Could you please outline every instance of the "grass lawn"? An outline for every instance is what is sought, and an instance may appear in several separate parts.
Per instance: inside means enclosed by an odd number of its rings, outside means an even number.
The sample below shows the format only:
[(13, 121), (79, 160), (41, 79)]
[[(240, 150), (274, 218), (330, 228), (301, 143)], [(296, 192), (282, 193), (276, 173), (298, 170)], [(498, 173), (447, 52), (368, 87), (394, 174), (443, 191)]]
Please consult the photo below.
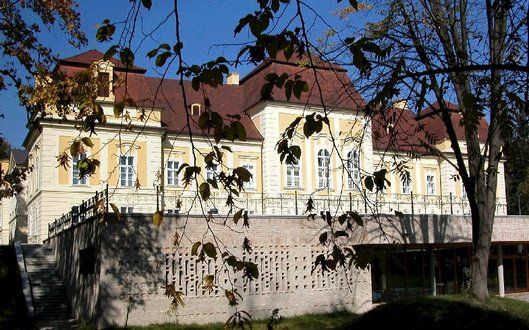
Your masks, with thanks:
[[(384, 328), (393, 330), (398, 329), (447, 329), (451, 330), (466, 329), (484, 330), (489, 329), (529, 329), (529, 303), (506, 298), (493, 297), (482, 303), (478, 303), (468, 296), (464, 295), (428, 297), (410, 300), (403, 300), (381, 305), (362, 315), (357, 315), (346, 312), (341, 312), (330, 314), (314, 314), (284, 319), (273, 329), (375, 329)], [(175, 326), (174, 324), (154, 325), (146, 327), (131, 327), (126, 329), (140, 329), (155, 330), (174, 329), (201, 330), (224, 329), (223, 323), (200, 326), (196, 325), (181, 325)], [(266, 321), (255, 321), (252, 329), (266, 329)]]

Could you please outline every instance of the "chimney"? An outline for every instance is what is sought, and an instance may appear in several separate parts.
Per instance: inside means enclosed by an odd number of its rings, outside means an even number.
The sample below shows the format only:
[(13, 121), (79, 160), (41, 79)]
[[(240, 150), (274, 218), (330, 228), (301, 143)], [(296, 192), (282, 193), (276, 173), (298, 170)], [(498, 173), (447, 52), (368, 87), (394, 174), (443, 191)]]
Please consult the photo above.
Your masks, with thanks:
[(404, 110), (409, 110), (408, 106), (407, 105), (407, 101), (405, 100), (398, 100), (393, 103), (393, 107), (397, 109)]
[(231, 72), (227, 77), (227, 84), (230, 85), (239, 85), (239, 74), (236, 72)]

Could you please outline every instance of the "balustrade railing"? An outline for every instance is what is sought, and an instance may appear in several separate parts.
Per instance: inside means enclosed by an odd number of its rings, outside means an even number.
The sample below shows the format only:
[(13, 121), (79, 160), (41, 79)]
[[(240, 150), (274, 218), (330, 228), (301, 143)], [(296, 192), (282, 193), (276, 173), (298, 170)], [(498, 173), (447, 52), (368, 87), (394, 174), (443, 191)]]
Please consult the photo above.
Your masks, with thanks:
[[(233, 214), (242, 207), (251, 214), (262, 215), (306, 215), (307, 203), (311, 198), (314, 208), (314, 212), (329, 211), (333, 214), (338, 214), (353, 211), (363, 214), (394, 214), (398, 212), (415, 215), (423, 214), (470, 215), (470, 209), (466, 198), (453, 196), (452, 194), (441, 196), (411, 194), (364, 193), (359, 191), (328, 194), (321, 192), (313, 194), (303, 194), (296, 192), (288, 193), (266, 194), (255, 192), (243, 192), (238, 196), (234, 198), (235, 206), (232, 210), (225, 204), (227, 196), (214, 192), (207, 201), (201, 201), (196, 192), (191, 191), (167, 192), (163, 197), (160, 192), (157, 196), (156, 191), (143, 190), (135, 193), (127, 192), (115, 192), (109, 197), (107, 188), (91, 198), (74, 207), (68, 212), (48, 225), (48, 232), (50, 237), (71, 226), (84, 221), (100, 213), (98, 206), (102, 206), (107, 213), (109, 200), (125, 213), (129, 212), (140, 213), (152, 213), (162, 208), (167, 213), (176, 213), (184, 215), (191, 215), (212, 214), (222, 216)], [(507, 215), (507, 204), (505, 199), (497, 199), (496, 214), (501, 215)]]
[(94, 196), (86, 200), (83, 200), (79, 205), (71, 207), (70, 211), (54, 221), (48, 224), (48, 237), (51, 237), (66, 229), (90, 219), (101, 214), (101, 212), (108, 212), (108, 186), (102, 191), (96, 191)]

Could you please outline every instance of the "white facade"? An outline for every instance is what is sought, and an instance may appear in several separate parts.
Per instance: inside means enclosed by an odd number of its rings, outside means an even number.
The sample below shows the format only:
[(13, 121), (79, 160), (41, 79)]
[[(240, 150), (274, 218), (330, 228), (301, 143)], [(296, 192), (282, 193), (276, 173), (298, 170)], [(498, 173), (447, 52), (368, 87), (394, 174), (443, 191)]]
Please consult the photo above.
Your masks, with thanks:
[[(372, 134), (372, 122), (363, 114), (349, 109), (335, 108), (328, 113), (330, 129), (325, 125), (321, 132), (308, 138), (303, 135), (303, 121), (298, 125), (292, 143), (300, 146), (302, 153), (297, 168), (289, 171), (288, 166), (281, 162), (275, 145), (293, 120), (315, 112), (323, 116), (323, 108), (298, 103), (263, 101), (245, 110), (262, 138), (236, 142), (220, 141), (232, 150), (223, 152), (223, 165), (216, 170), (228, 172), (237, 167), (245, 167), (253, 173), (252, 182), (236, 200), (236, 207), (246, 209), (253, 214), (303, 214), (309, 196), (314, 199), (318, 210), (392, 213), (398, 211), (406, 213), (461, 214), (468, 212), (460, 181), (454, 180), (454, 169), (440, 157), (425, 155), (419, 159), (409, 159), (407, 165), (410, 169), (409, 189), (404, 190), (400, 176), (393, 168), (395, 159), (406, 159), (406, 153), (397, 151), (389, 152), (375, 149)], [(27, 199), (28, 203), (28, 236), (30, 242), (40, 242), (48, 236), (48, 224), (108, 186), (110, 200), (123, 212), (151, 213), (161, 208), (167, 212), (194, 213), (205, 213), (213, 211), (226, 215), (225, 195), (214, 189), (212, 198), (204, 204), (195, 199), (197, 188), (195, 182), (186, 188), (182, 183), (182, 173), (176, 178), (175, 169), (185, 163), (201, 167), (201, 182), (214, 173), (205, 168), (204, 156), (211, 151), (211, 143), (208, 137), (193, 136), (193, 147), (187, 134), (168, 131), (163, 124), (163, 110), (156, 108), (149, 110), (149, 121), (139, 120), (140, 108), (126, 107), (125, 111), (131, 122), (114, 117), (112, 103), (115, 97), (112, 93), (112, 100), (101, 99), (103, 110), (107, 117), (107, 124), (97, 128), (97, 136), (77, 131), (74, 120), (62, 121), (52, 118), (39, 120), (40, 129), (31, 129), (24, 144), (29, 152), (29, 165), (32, 169), (28, 179)], [(64, 152), (68, 153), (71, 143), (83, 137), (89, 137), (95, 146), (85, 148), (86, 156), (100, 161), (99, 169), (85, 182), (73, 179), (72, 161), (66, 168), (58, 166), (57, 157)], [(366, 191), (363, 178), (384, 167), (390, 170), (387, 178), (390, 183), (384, 192), (376, 194)], [(349, 181), (347, 154), (354, 152), (359, 154), (359, 173), (361, 180), (351, 187)], [(498, 188), (498, 213), (506, 214), (503, 163), (501, 167)], [(329, 155), (329, 168), (322, 169), (318, 162), (319, 152)], [(120, 167), (120, 157), (128, 157)], [(322, 178), (322, 173), (328, 173), (329, 178)]]

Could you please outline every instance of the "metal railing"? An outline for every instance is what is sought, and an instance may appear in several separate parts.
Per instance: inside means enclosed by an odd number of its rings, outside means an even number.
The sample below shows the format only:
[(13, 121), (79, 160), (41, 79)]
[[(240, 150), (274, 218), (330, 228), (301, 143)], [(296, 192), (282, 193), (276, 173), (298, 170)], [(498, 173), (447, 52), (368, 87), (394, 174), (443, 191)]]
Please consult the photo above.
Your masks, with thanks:
[[(442, 196), (436, 195), (373, 193), (364, 193), (360, 191), (354, 191), (325, 195), (321, 192), (313, 194), (302, 194), (295, 191), (290, 193), (265, 194), (258, 192), (243, 192), (238, 196), (234, 198), (235, 206), (231, 211), (231, 215), (243, 207), (251, 214), (260, 215), (305, 215), (308, 202), (311, 198), (314, 206), (314, 212), (329, 211), (333, 214), (345, 213), (351, 211), (366, 214), (395, 214), (395, 211), (413, 215), (427, 214), (446, 215), (470, 215), (470, 209), (466, 198), (455, 196), (451, 194)], [(161, 193), (157, 194), (155, 190), (143, 190), (139, 193), (123, 192), (115, 192), (109, 197), (107, 187), (104, 191), (98, 192), (91, 198), (72, 208), (68, 213), (63, 215), (48, 225), (48, 237), (54, 236), (65, 229), (99, 214), (98, 206), (105, 208), (103, 212), (108, 212), (109, 199), (119, 208), (130, 209), (135, 213), (153, 213), (163, 206), (165, 213), (176, 213), (184, 215), (191, 215), (212, 214), (224, 216), (229, 214), (230, 209), (226, 204), (227, 195), (216, 192), (206, 201), (201, 201), (195, 191), (167, 192), (162, 199)], [(507, 215), (507, 204), (505, 199), (497, 199), (496, 214), (501, 215)]]
[[(301, 215), (305, 214), (307, 203), (311, 198), (316, 212), (323, 210), (339, 213), (344, 213), (350, 211), (367, 214), (372, 213), (393, 213), (397, 211), (406, 214), (434, 214), (457, 215), (470, 215), (470, 208), (466, 198), (455, 196), (451, 194), (442, 196), (437, 195), (399, 194), (373, 193), (363, 194), (357, 192), (347, 192), (340, 195), (336, 194), (323, 195), (319, 194), (300, 194), (296, 192), (290, 193), (267, 194), (244, 192), (234, 199), (237, 208), (244, 208), (252, 214), (273, 215)], [(185, 214), (199, 214), (210, 213), (224, 215), (230, 211), (226, 204), (226, 197), (221, 195), (214, 195), (206, 202), (199, 203), (195, 193), (189, 192), (174, 196), (165, 196), (164, 203), (165, 212)], [(507, 214), (507, 205), (505, 199), (497, 199), (496, 214), (501, 215)]]
[(101, 214), (101, 211), (108, 212), (108, 185), (104, 190), (95, 192), (95, 195), (87, 200), (83, 200), (79, 205), (72, 207), (70, 211), (54, 221), (48, 224), (48, 238), (53, 236), (79, 223), (83, 222)]

